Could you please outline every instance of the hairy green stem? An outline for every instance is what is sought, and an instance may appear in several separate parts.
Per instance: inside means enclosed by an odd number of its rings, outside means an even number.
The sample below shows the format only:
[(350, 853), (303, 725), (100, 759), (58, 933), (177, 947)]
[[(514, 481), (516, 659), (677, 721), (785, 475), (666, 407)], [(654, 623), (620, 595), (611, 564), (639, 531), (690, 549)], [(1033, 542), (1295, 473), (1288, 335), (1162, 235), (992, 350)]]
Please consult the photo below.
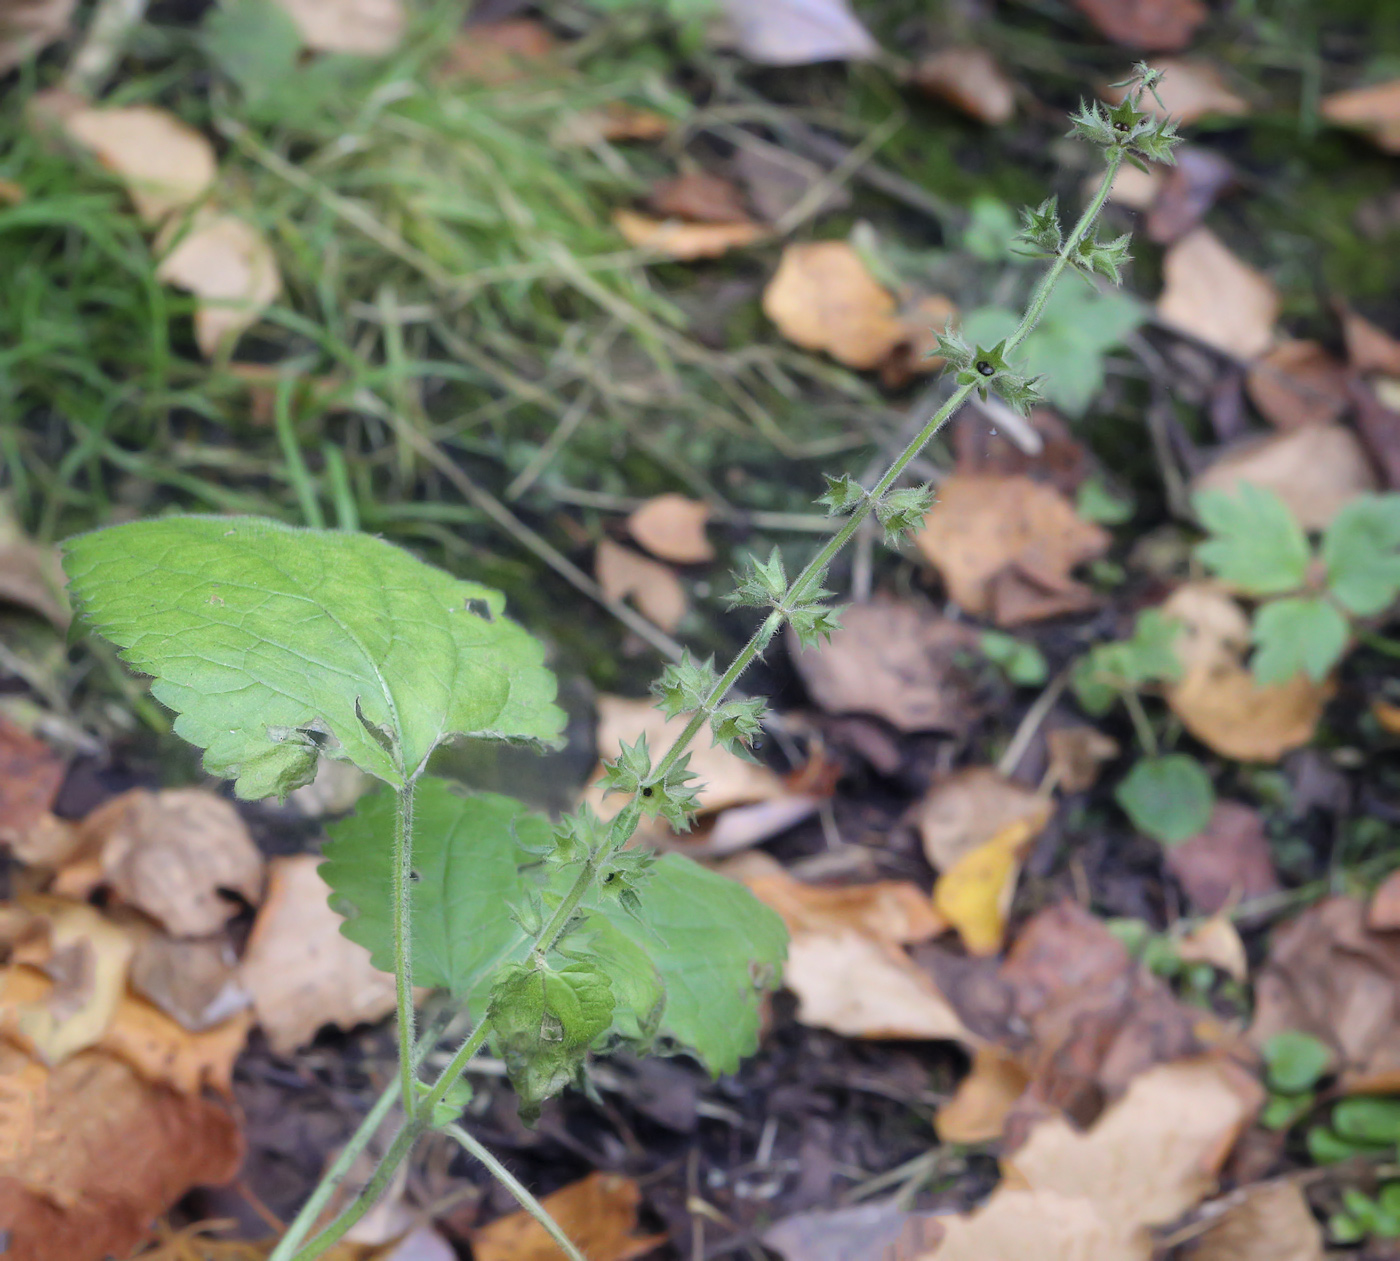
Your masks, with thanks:
[(417, 1102), (414, 1093), (416, 1077), (413, 1050), (415, 1039), (415, 1016), (412, 987), (411, 902), (413, 877), (412, 850), (415, 781), (409, 778), (398, 792), (393, 854), (392, 900), (394, 917), (393, 935), (400, 1073), (404, 1112), (409, 1119), (414, 1117)]
[(445, 1132), (485, 1166), (488, 1171), (512, 1194), (517, 1201), (543, 1228), (571, 1261), (589, 1261), (586, 1257), (577, 1249), (539, 1201), (524, 1187), (486, 1147), (458, 1125), (450, 1125)]
[[(412, 1009), (408, 946), (411, 869), (412, 789), (411, 782), (401, 799), (395, 842), (395, 952), (405, 1107), (410, 1113), (366, 1188), (333, 1224), (291, 1257), (289, 1261), (313, 1261), (340, 1239), (371, 1208), (418, 1137), (426, 1130), (433, 1111), (485, 1041), (489, 1027), (484, 1018), (420, 1100), (413, 1100)], [(960, 386), (926, 423), (852, 513), (793, 581), (781, 607), (764, 620), (713, 688), (704, 706), (689, 719), (681, 734), (642, 782), (642, 789), (660, 784), (737, 680), (786, 621), (786, 607), (795, 604), (823, 579), (831, 562), (915, 458), (978, 386), (975, 382)], [(640, 798), (634, 797), (613, 821), (606, 842), (581, 867), (574, 883), (534, 939), (529, 954), (547, 954), (559, 940), (606, 859), (627, 844), (642, 814)], [(1019, 326), (1006, 341), (1003, 354), (1015, 349), (1037, 325), (1054, 286), (1106, 202), (1124, 154), (1116, 150), (1109, 155), (1104, 176), (1094, 196), (1036, 288)], [(447, 1130), (500, 1179), (575, 1261), (581, 1258), (546, 1212), (474, 1138), (454, 1126)], [(269, 1260), (284, 1261), (284, 1253)]]

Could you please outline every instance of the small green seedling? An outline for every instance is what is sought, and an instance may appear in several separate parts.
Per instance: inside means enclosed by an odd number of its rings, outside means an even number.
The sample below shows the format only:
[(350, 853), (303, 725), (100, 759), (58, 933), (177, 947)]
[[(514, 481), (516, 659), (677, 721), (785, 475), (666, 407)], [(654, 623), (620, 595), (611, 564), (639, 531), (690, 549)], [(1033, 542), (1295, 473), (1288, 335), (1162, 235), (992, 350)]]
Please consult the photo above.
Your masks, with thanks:
[(1316, 553), (1291, 511), (1273, 491), (1244, 482), (1232, 491), (1203, 491), (1194, 496), (1194, 508), (1210, 536), (1196, 547), (1197, 558), (1220, 578), (1246, 596), (1258, 601), (1253, 617), (1253, 672), (1261, 683), (1282, 683), (1302, 672), (1314, 680), (1323, 680), (1344, 656), (1353, 637), (1357, 620), (1383, 613), (1400, 597), (1400, 494), (1363, 495), (1341, 509), (1322, 533)]
[(1035, 645), (1000, 631), (984, 630), (979, 636), (979, 646), (984, 657), (1000, 669), (1010, 682), (1020, 687), (1040, 687), (1047, 681), (1049, 670), (1043, 655)]
[(1269, 1095), (1261, 1116), (1261, 1121), (1268, 1129), (1287, 1130), (1315, 1105), (1317, 1085), (1330, 1071), (1333, 1059), (1332, 1050), (1317, 1037), (1298, 1031), (1291, 1030), (1278, 1033), (1267, 1040), (1262, 1049)]
[(1372, 1096), (1355, 1096), (1341, 1101), (1333, 1108), (1329, 1125), (1320, 1124), (1309, 1129), (1307, 1139), (1309, 1153), (1317, 1164), (1329, 1164), (1359, 1156), (1396, 1156), (1400, 1141), (1400, 1099)]
[[(1118, 106), (1086, 105), (1073, 117), (1074, 133), (1105, 151), (1105, 176), (1072, 230), (1063, 231), (1052, 199), (1024, 217), (1023, 243), (1052, 259), (1021, 318), (993, 344), (972, 346), (948, 332), (937, 340), (954, 382), (948, 398), (869, 490), (847, 475), (828, 477), (824, 505), (845, 520), (793, 579), (778, 554), (749, 562), (728, 602), (762, 610), (758, 627), (724, 672), (684, 654), (653, 686), (660, 710), (685, 722), (676, 741), (655, 761), (643, 736), (605, 767), (605, 787), (626, 801), (608, 822), (583, 809), (553, 824), (505, 797), (464, 791), (429, 773), (434, 751), (458, 739), (555, 745), (565, 724), (541, 645), (506, 616), (500, 592), (448, 575), (373, 537), (253, 518), (177, 516), (120, 525), (67, 540), (64, 551), (71, 593), (84, 624), (113, 641), (133, 668), (152, 677), (152, 694), (176, 713), (175, 732), (204, 750), (205, 769), (232, 780), (242, 798), (280, 797), (310, 781), (322, 756), (351, 762), (384, 785), (333, 831), (322, 870), (347, 934), (396, 977), (400, 1072), (286, 1232), (268, 1261), (313, 1261), (367, 1213), (419, 1136), (437, 1127), (482, 1161), (541, 1224), (571, 1261), (585, 1260), (539, 1204), (456, 1120), (469, 1097), (457, 1083), (470, 1060), (488, 1043), (504, 1063), (527, 1120), (554, 1094), (585, 1075), (590, 1054), (618, 1046), (688, 1050), (716, 1073), (731, 1072), (756, 1047), (760, 998), (778, 983), (787, 939), (780, 919), (742, 887), (674, 853), (659, 858), (628, 845), (642, 817), (660, 817), (684, 831), (699, 804), (687, 749), (702, 729), (729, 751), (744, 754), (762, 730), (763, 701), (728, 697), (739, 677), (788, 625), (804, 645), (817, 644), (839, 625), (823, 584), (831, 562), (872, 514), (894, 541), (923, 521), (932, 490), (898, 485), (905, 469), (971, 395), (992, 392), (1023, 414), (1042, 394), (1017, 360), (1067, 268), (1117, 281), (1128, 239), (1099, 240), (1093, 227), (1123, 162), (1169, 161), (1176, 132), (1140, 105), (1161, 74), (1140, 64)], [(421, 1082), (412, 993), (414, 980), (449, 991), (475, 1027), (430, 1086)], [(365, 1188), (319, 1236), (304, 1242), (333, 1192), (389, 1113), (397, 1093), (406, 1119)], [(247, 31), (214, 28), (232, 77)]]
[(1200, 762), (1186, 754), (1174, 753), (1138, 759), (1129, 773), (1115, 788), (1115, 799), (1139, 830), (1167, 846), (1179, 844), (1205, 830), (1216, 802), (1212, 781)]
[(1222, 972), (1212, 964), (1204, 961), (1182, 959), (1172, 934), (1155, 932), (1144, 920), (1132, 918), (1117, 918), (1106, 921), (1105, 926), (1152, 974), (1177, 986), (1186, 1000), (1204, 1006), (1210, 1005)]
[(1345, 1188), (1342, 1192), (1343, 1208), (1328, 1219), (1328, 1234), (1334, 1242), (1345, 1245), (1361, 1242), (1368, 1238), (1395, 1239), (1400, 1238), (1400, 1182), (1391, 1181), (1381, 1184), (1374, 1198), (1355, 1188)]

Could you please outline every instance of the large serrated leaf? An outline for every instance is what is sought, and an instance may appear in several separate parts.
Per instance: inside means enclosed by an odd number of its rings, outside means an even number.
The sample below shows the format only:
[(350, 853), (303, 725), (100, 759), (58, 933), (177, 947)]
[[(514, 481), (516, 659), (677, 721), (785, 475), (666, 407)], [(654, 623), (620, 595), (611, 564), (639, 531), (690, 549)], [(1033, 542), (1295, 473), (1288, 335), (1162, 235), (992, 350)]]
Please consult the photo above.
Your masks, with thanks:
[[(525, 850), (542, 848), (549, 842), (550, 824), (515, 800), (492, 793), (464, 794), (438, 778), (424, 777), (416, 787), (412, 863), (417, 877), (411, 891), (413, 974), (416, 984), (448, 989), (480, 1016), (494, 971), (524, 936), (512, 917), (512, 907), (525, 899), (519, 868), (531, 857)], [(393, 971), (391, 840), (395, 824), (396, 794), (385, 789), (361, 799), (354, 814), (331, 825), (320, 874), (333, 891), (332, 905), (347, 918), (342, 930), (345, 936), (369, 949), (376, 968)]]
[(505, 599), (493, 589), (452, 577), (371, 535), (298, 529), (262, 518), (177, 516), (126, 524), (75, 537), (63, 545), (71, 595), (92, 626), (119, 646), (131, 667), (154, 676), (153, 695), (178, 713), (175, 729), (204, 750), (209, 772), (236, 780), (240, 797), (281, 795), (311, 778), (319, 751), (342, 757), (395, 786), (419, 773), (434, 747), (457, 735), (552, 742), (564, 725), (540, 643), (502, 615)]
[(1201, 490), (1191, 500), (1200, 520), (1213, 536), (1196, 546), (1196, 557), (1227, 583), (1254, 597), (1287, 593), (1299, 589), (1306, 581), (1310, 552), (1305, 533), (1286, 504), (1273, 491), (1245, 481), (1229, 490)]
[(741, 1058), (757, 1049), (760, 996), (780, 983), (788, 935), (780, 917), (740, 885), (680, 855), (668, 854), (658, 860), (641, 890), (639, 919), (628, 914), (613, 902), (595, 904), (594, 913), (605, 915), (617, 930), (647, 951), (666, 986), (666, 1002), (659, 1031), (697, 1054), (713, 1074), (737, 1071)]

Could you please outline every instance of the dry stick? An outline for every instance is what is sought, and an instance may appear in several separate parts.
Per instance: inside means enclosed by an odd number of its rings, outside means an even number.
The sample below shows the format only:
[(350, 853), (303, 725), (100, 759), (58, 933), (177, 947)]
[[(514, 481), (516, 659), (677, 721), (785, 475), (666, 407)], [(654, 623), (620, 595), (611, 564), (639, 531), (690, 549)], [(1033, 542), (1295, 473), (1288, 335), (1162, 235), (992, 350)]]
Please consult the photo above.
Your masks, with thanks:
[[(426, 1129), (429, 1117), (485, 1041), (488, 1025), (484, 1020), (456, 1053), (420, 1101), (417, 1113), (400, 1131), (365, 1190), (328, 1229), (289, 1260), (314, 1261), (347, 1232), (381, 1194), (416, 1138)], [(796, 604), (820, 581), (832, 560), (920, 451), (977, 387), (975, 380), (958, 388), (912, 440), (833, 537), (798, 576), (789, 589), (785, 603)], [(557, 943), (603, 865), (630, 840), (642, 814), (640, 793), (625, 805), (610, 826), (608, 837), (595, 853), (582, 863), (576, 879), (536, 938), (529, 953), (544, 956)], [(1003, 354), (1013, 351), (1036, 325), (1057, 279), (1103, 207), (1122, 159), (1121, 151), (1109, 155), (1102, 183), (1040, 282), (1016, 331), (1005, 341)], [(692, 717), (678, 740), (639, 786), (641, 792), (660, 784), (702, 726), (784, 619), (783, 610), (774, 610), (716, 684), (702, 709)], [(409, 440), (428, 449), (421, 452), (483, 510), (487, 501), (523, 529), (499, 503), (476, 487), (448, 458), (415, 433)], [(538, 540), (551, 553), (555, 550)]]

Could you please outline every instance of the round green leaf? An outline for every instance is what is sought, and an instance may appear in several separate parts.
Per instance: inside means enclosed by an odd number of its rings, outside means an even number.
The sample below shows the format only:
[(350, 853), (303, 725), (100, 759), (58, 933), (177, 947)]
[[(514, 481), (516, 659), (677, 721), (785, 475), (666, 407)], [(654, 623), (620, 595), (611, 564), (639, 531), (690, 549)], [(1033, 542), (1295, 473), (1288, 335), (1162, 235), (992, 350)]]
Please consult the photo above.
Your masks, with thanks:
[(1267, 1039), (1262, 1049), (1269, 1085), (1275, 1090), (1285, 1094), (1298, 1094), (1312, 1089), (1327, 1072), (1333, 1060), (1333, 1052), (1328, 1045), (1312, 1035), (1297, 1030), (1286, 1030)]
[(1183, 753), (1139, 760), (1115, 791), (1115, 798), (1139, 830), (1166, 845), (1178, 844), (1203, 831), (1209, 821), (1214, 804), (1214, 790), (1209, 776), (1197, 760)]

